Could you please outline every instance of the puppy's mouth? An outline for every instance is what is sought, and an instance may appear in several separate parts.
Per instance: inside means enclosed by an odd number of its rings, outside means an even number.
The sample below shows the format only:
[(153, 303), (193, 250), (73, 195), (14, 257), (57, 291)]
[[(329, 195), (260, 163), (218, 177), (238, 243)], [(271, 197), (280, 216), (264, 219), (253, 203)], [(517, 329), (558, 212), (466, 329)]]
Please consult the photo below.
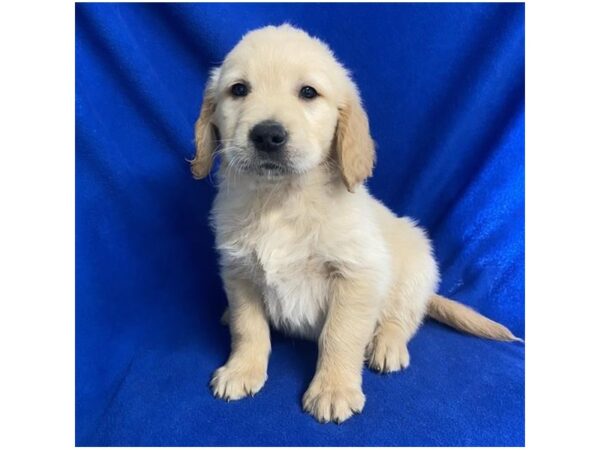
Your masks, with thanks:
[(293, 173), (287, 164), (283, 164), (278, 162), (270, 161), (259, 161), (255, 167), (255, 171), (258, 175), (270, 177), (278, 177)]
[(286, 176), (290, 176), (299, 173), (287, 150), (283, 148), (280, 152), (272, 153), (258, 150), (253, 145), (240, 145), (235, 147), (236, 151), (227, 155), (227, 162), (235, 171), (268, 179), (277, 179)]
[(272, 171), (278, 170), (282, 170), (282, 167), (278, 164), (271, 162), (264, 162), (259, 165), (260, 168), (264, 170), (274, 170)]

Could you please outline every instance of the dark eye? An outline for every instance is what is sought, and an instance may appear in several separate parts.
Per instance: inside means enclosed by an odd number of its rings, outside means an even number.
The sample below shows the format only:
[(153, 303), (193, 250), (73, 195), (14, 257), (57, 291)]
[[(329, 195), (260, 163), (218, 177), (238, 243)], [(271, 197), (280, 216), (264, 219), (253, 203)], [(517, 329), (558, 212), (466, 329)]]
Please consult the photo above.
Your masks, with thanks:
[(236, 84), (232, 85), (230, 90), (232, 95), (235, 97), (243, 97), (247, 95), (248, 93), (248, 86), (242, 83), (234, 83)]
[(300, 91), (299, 94), (301, 98), (308, 99), (312, 99), (318, 96), (317, 92), (313, 87), (309, 86), (303, 86)]

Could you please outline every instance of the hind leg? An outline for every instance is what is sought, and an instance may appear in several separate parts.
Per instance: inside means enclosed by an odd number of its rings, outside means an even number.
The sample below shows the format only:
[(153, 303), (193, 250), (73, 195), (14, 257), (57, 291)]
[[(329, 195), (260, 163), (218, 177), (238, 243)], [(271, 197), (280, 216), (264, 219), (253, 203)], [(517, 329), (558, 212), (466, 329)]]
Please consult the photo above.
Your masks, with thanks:
[(406, 369), (410, 363), (410, 356), (407, 346), (409, 341), (417, 330), (425, 314), (429, 293), (423, 291), (419, 296), (409, 295), (404, 298), (393, 298), (393, 305), (383, 312), (367, 349), (367, 362), (370, 368), (379, 372), (389, 373)]
[(386, 373), (399, 371), (408, 367), (410, 363), (410, 357), (407, 346), (408, 341), (399, 327), (395, 323), (387, 322), (388, 323), (379, 324), (367, 349), (367, 362), (369, 367), (377, 372)]
[(410, 221), (405, 219), (396, 219), (387, 230), (388, 243), (392, 249), (395, 283), (387, 296), (387, 300), (381, 312), (375, 331), (367, 348), (366, 356), (369, 367), (380, 372), (393, 372), (409, 367), (410, 359), (407, 344), (417, 330), (426, 314), (428, 304), (437, 287), (438, 277), (437, 265), (432, 255), (430, 243), (423, 231)]
[(437, 267), (427, 248), (423, 243), (421, 251), (412, 251), (413, 258), (406, 261), (396, 261), (395, 271), (397, 280), (388, 296), (367, 349), (367, 362), (370, 368), (379, 372), (395, 372), (407, 368), (410, 363), (410, 357), (407, 346), (408, 342), (415, 334), (427, 312), (427, 306), (436, 288), (438, 278)]

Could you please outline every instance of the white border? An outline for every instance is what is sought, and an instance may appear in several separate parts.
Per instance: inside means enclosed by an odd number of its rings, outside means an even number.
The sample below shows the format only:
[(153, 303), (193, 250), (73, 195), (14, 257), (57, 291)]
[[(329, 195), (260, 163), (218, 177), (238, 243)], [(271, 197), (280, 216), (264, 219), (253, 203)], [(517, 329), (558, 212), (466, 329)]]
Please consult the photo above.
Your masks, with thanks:
[(600, 85), (598, 8), (591, 2), (558, 2), (539, 1), (526, 3), (526, 324), (527, 328), (526, 387), (526, 445), (532, 448), (586, 448), (598, 440), (598, 352), (598, 289), (599, 215), (600, 97)]
[[(5, 2), (0, 19), (0, 44), (2, 52), (1, 91), (0, 201), (2, 216), (0, 239), (0, 323), (1, 361), (0, 406), (2, 413), (1, 448), (69, 448), (74, 446), (74, 4), (71, 2)], [(598, 9), (593, 2), (539, 1), (526, 2), (526, 309), (527, 314), (526, 439), (528, 448), (586, 448), (597, 442), (598, 366), (598, 287), (599, 221), (600, 89)]]
[(3, 4), (0, 18), (1, 90), (0, 202), (2, 214), (0, 296), (1, 387), (0, 400), (2, 415), (0, 438), (2, 448), (16, 448), (28, 446), (66, 448), (74, 445), (74, 136), (74, 10), (72, 3), (9, 2)]

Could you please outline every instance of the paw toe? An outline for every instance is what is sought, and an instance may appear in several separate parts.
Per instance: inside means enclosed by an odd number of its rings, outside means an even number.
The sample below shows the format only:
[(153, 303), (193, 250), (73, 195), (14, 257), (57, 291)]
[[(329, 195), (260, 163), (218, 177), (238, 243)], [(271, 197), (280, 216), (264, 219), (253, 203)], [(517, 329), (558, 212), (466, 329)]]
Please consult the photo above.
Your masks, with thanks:
[(388, 373), (402, 370), (407, 368), (410, 363), (410, 356), (405, 344), (400, 344), (396, 342), (392, 343), (387, 343), (377, 339), (370, 348), (367, 355), (367, 359), (369, 367), (377, 372)]
[(304, 410), (312, 415), (321, 423), (334, 422), (339, 424), (345, 421), (355, 414), (362, 412), (365, 402), (365, 398), (360, 388), (352, 387), (335, 387), (333, 388), (313, 389), (309, 388), (303, 399), (303, 406)]
[(226, 365), (216, 371), (210, 383), (214, 396), (223, 399), (227, 401), (240, 399), (249, 396), (254, 396), (263, 386), (266, 380), (266, 374), (262, 370), (250, 368), (238, 368)]

